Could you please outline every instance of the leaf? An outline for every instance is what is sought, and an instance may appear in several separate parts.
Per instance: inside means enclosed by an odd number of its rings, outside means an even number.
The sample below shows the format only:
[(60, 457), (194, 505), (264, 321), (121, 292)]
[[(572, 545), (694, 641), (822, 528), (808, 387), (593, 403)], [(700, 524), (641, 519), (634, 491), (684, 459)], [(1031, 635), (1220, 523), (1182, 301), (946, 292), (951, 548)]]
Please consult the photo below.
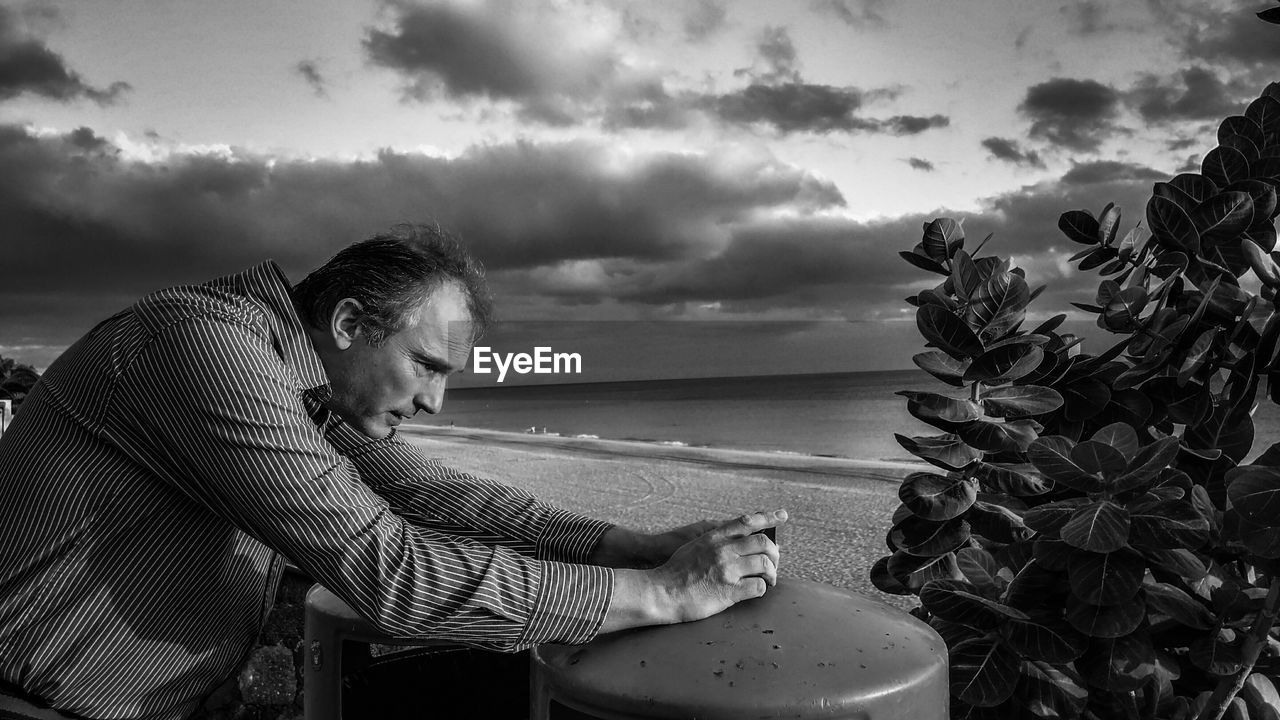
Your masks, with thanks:
[(954, 398), (934, 393), (903, 390), (894, 394), (908, 398), (907, 410), (912, 416), (928, 424), (938, 424), (945, 430), (952, 430), (954, 425), (971, 421), (981, 416), (979, 406), (970, 400)]
[(1019, 684), (1015, 692), (1027, 712), (1038, 718), (1077, 718), (1088, 703), (1088, 691), (1082, 687), (1083, 681), (1068, 665), (1060, 668), (1041, 661), (1025, 661), (1022, 666)]
[(1139, 689), (1155, 671), (1155, 650), (1147, 633), (1141, 629), (1132, 634), (1112, 639), (1095, 638), (1086, 652), (1077, 663), (1091, 686), (1110, 692), (1127, 692)]
[(877, 560), (873, 565), (869, 574), (872, 585), (882, 592), (895, 595), (911, 595), (913, 591), (888, 572), (889, 557), (885, 556)]
[(1171, 182), (1158, 182), (1153, 185), (1153, 195), (1165, 198), (1178, 206), (1188, 213), (1202, 201), (1185, 190)]
[(1280, 528), (1269, 524), (1265, 525), (1254, 523), (1244, 519), (1240, 519), (1237, 534), (1239, 543), (1245, 547), (1249, 553), (1258, 558), (1273, 559), (1280, 557)]
[(1240, 151), (1233, 148), (1219, 146), (1209, 151), (1203, 159), (1201, 171), (1204, 176), (1220, 187), (1224, 186), (1239, 180), (1248, 179), (1250, 175), (1248, 159)]
[(966, 299), (979, 287), (983, 279), (977, 267), (971, 257), (964, 250), (958, 250), (952, 259), (951, 280), (959, 297)]
[(1270, 141), (1265, 144), (1274, 144), (1276, 136), (1280, 136), (1280, 102), (1273, 97), (1263, 96), (1251, 102), (1244, 113), (1246, 117), (1254, 121), (1262, 129), (1264, 136)]
[(930, 463), (948, 470), (960, 470), (982, 457), (982, 453), (968, 446), (957, 435), (949, 434), (927, 437), (917, 436), (912, 438), (895, 433), (895, 438), (906, 450)]
[(1098, 221), (1099, 230), (1097, 236), (1098, 241), (1104, 246), (1110, 246), (1114, 241), (1117, 233), (1121, 212), (1120, 208), (1111, 203), (1108, 204), (1099, 216)]
[(981, 400), (982, 406), (987, 415), (995, 417), (1013, 418), (1044, 414), (1054, 411), (1063, 405), (1063, 398), (1057, 391), (1051, 388), (1037, 385), (1011, 385), (989, 389), (983, 394)]
[(1193, 552), (1185, 549), (1169, 550), (1154, 550), (1146, 548), (1139, 548), (1142, 555), (1153, 568), (1158, 568), (1174, 574), (1190, 582), (1196, 582), (1205, 577), (1208, 569), (1202, 560)]
[(1116, 476), (1126, 469), (1127, 462), (1123, 454), (1118, 450), (1105, 443), (1093, 440), (1089, 440), (1077, 444), (1071, 451), (1070, 456), (1073, 462), (1086, 473), (1108, 477)]
[(1253, 199), (1248, 193), (1235, 191), (1223, 191), (1211, 197), (1196, 207), (1189, 215), (1199, 234), (1202, 242), (1221, 242), (1235, 238), (1253, 223)]
[(1118, 451), (1124, 459), (1126, 463), (1131, 462), (1140, 448), (1140, 444), (1135, 431), (1128, 423), (1116, 422), (1103, 427), (1094, 433), (1090, 440), (1108, 445)]
[(1124, 473), (1111, 482), (1108, 489), (1112, 492), (1122, 492), (1136, 488), (1155, 479), (1160, 470), (1170, 465), (1176, 457), (1179, 446), (1179, 439), (1174, 436), (1160, 439), (1143, 447), (1137, 452)]
[(912, 359), (916, 365), (936, 378), (947, 384), (958, 387), (965, 386), (962, 377), (970, 362), (968, 359), (957, 360), (940, 351), (932, 351), (914, 355)]
[(1082, 492), (1096, 492), (1101, 490), (1102, 479), (1089, 473), (1080, 467), (1070, 456), (1074, 443), (1062, 436), (1043, 436), (1031, 443), (1027, 450), (1027, 457), (1034, 466), (1049, 479)]
[(1130, 528), (1130, 542), (1134, 545), (1158, 550), (1177, 549), (1198, 550), (1209, 538), (1209, 524), (1189, 501), (1175, 499), (1140, 505), (1129, 510)]
[(1146, 617), (1146, 608), (1142, 603), (1130, 602), (1104, 606), (1090, 604), (1080, 600), (1073, 595), (1066, 600), (1065, 615), (1066, 619), (1074, 628), (1088, 636), (1102, 638), (1114, 638), (1128, 635), (1138, 628)]
[(1004, 622), (1000, 629), (1010, 647), (1028, 660), (1041, 660), (1053, 663), (1066, 663), (1074, 660), (1084, 653), (1088, 643), (1087, 638), (1061, 619), (1039, 618), (1026, 617), (1021, 618), (1013, 618)]
[(1187, 351), (1186, 357), (1178, 372), (1177, 382), (1184, 386), (1204, 365), (1208, 359), (1209, 353), (1218, 334), (1218, 328), (1212, 327), (1207, 329), (1198, 337)]
[(966, 581), (956, 580), (936, 580), (928, 583), (920, 590), (920, 600), (925, 609), (932, 614), (944, 620), (969, 626), (981, 630), (989, 630), (1015, 619), (1025, 619), (1027, 614), (983, 597), (976, 586)]
[(1097, 553), (1110, 553), (1124, 547), (1129, 536), (1130, 520), (1128, 510), (1109, 500), (1100, 500), (1078, 508), (1059, 531), (1060, 538), (1068, 544), (1079, 549)]
[(1092, 418), (1101, 412), (1110, 400), (1111, 390), (1106, 384), (1092, 377), (1082, 377), (1062, 385), (1058, 389), (1064, 400), (1064, 417), (1070, 421), (1083, 421)]
[[(1280, 695), (1271, 679), (1255, 671), (1248, 676), (1237, 697), (1243, 700), (1248, 710), (1248, 719), (1253, 720), (1280, 720)], [(1276, 17), (1271, 22), (1280, 22), (1280, 8), (1272, 8)]]
[(961, 579), (953, 552), (933, 557), (916, 556), (900, 550), (894, 552), (887, 562), (886, 568), (892, 577), (911, 591), (918, 591), (929, 581), (941, 579)]
[(1218, 128), (1217, 137), (1219, 144), (1227, 137), (1234, 135), (1246, 138), (1256, 147), (1261, 148), (1266, 144), (1264, 134), (1261, 127), (1251, 118), (1241, 115), (1236, 115), (1225, 118)]
[(984, 490), (1017, 497), (1031, 497), (1044, 494), (1052, 488), (1052, 484), (1037, 474), (1033, 467), (1028, 466), (1024, 469), (1019, 467), (983, 462), (976, 462), (967, 471), (977, 479)]
[(977, 500), (964, 517), (970, 522), (972, 533), (995, 542), (1010, 543), (1023, 539), (1028, 533), (1021, 517), (1014, 511), (1002, 506)]
[(922, 244), (928, 257), (940, 263), (947, 261), (951, 254), (949, 246), (957, 240), (963, 240), (964, 236), (963, 228), (954, 218), (936, 218), (926, 225), (922, 240)]
[(957, 517), (967, 511), (977, 497), (977, 484), (975, 480), (958, 475), (945, 476), (924, 472), (913, 472), (906, 477), (899, 488), (898, 496), (915, 516), (934, 521), (944, 521)]
[(992, 272), (971, 296), (965, 320), (983, 339), (988, 341), (998, 339), (1024, 319), (1026, 306), (1029, 302), (1029, 288), (1023, 278), (1011, 272)]
[(1139, 556), (1126, 549), (1103, 554), (1082, 551), (1074, 554), (1069, 562), (1068, 571), (1072, 594), (1089, 604), (1110, 605), (1128, 601), (1138, 592), (1146, 565)]
[(957, 564), (965, 579), (981, 591), (997, 590), (1003, 585), (1003, 581), (999, 579), (999, 567), (992, 555), (984, 549), (971, 547), (959, 550), (956, 554)]
[(933, 305), (919, 307), (917, 314), (917, 327), (927, 341), (957, 360), (965, 360), (982, 354), (984, 350), (982, 343), (972, 329), (953, 313), (944, 308)]
[(1226, 473), (1227, 497), (1233, 509), (1243, 518), (1251, 522), (1269, 526), (1280, 525), (1280, 467), (1251, 465), (1234, 468)]
[(990, 349), (974, 360), (964, 374), (964, 382), (982, 381), (991, 384), (1001, 384), (1021, 378), (1036, 369), (1043, 357), (1043, 351), (1038, 347), (1029, 345), (1011, 344)]
[(1026, 563), (1018, 572), (1007, 588), (1004, 597), (1004, 604), (1018, 609), (1029, 610), (1040, 608), (1048, 608), (1054, 613), (1064, 601), (1063, 597), (1068, 593), (1067, 578), (1063, 573), (1049, 569), (1032, 560)]
[(1063, 213), (1059, 218), (1058, 227), (1070, 240), (1087, 245), (1098, 245), (1099, 223), (1087, 210), (1073, 210)]
[(1169, 184), (1191, 197), (1198, 203), (1203, 201), (1219, 191), (1219, 187), (1210, 179), (1199, 173), (1180, 173), (1170, 180)]
[(994, 638), (984, 637), (964, 641), (949, 650), (951, 695), (971, 705), (986, 707), (998, 705), (1008, 699), (1012, 694), (1017, 682), (1020, 659), (1004, 642)]
[(1232, 630), (1224, 629), (1199, 636), (1190, 643), (1188, 657), (1195, 666), (1213, 675), (1222, 676), (1232, 675), (1239, 671), (1242, 665), (1241, 641)]
[(1059, 537), (1061, 529), (1075, 514), (1078, 510), (1089, 502), (1087, 498), (1070, 498), (1040, 505), (1031, 509), (1024, 514), (1023, 521), (1026, 526), (1044, 535), (1055, 538)]
[(1182, 625), (1199, 630), (1215, 629), (1219, 623), (1210, 610), (1202, 602), (1175, 586), (1167, 583), (1158, 582), (1146, 584), (1144, 588), (1147, 609), (1153, 614), (1168, 616)]
[(946, 276), (950, 274), (945, 266), (925, 255), (909, 251), (900, 251), (899, 255), (910, 264), (918, 268), (941, 275)]
[(1213, 410), (1208, 417), (1195, 425), (1188, 427), (1182, 438), (1188, 448), (1199, 450), (1212, 450), (1217, 449), (1236, 463), (1241, 462), (1251, 449), (1254, 438), (1254, 426), (1251, 418), (1247, 412), (1234, 413), (1225, 405), (1220, 405)]
[(1003, 422), (991, 422), (980, 420), (970, 422), (958, 427), (955, 431), (965, 443), (974, 448), (988, 452), (1024, 452), (1031, 443), (1037, 438), (1042, 426), (1034, 421), (1025, 419)]
[(1160, 241), (1173, 248), (1179, 248), (1194, 256), (1200, 255), (1200, 240), (1199, 235), (1188, 213), (1171, 200), (1155, 194), (1147, 203), (1147, 224), (1153, 235)]
[(966, 544), (970, 537), (969, 524), (961, 518), (957, 518), (943, 522), (936, 522), (912, 515), (890, 529), (890, 541), (897, 549), (916, 556), (931, 557), (947, 554)]
[(1033, 543), (1033, 555), (1037, 563), (1053, 571), (1063, 572), (1067, 570), (1070, 557), (1076, 551), (1060, 539), (1042, 533), (1037, 535)]

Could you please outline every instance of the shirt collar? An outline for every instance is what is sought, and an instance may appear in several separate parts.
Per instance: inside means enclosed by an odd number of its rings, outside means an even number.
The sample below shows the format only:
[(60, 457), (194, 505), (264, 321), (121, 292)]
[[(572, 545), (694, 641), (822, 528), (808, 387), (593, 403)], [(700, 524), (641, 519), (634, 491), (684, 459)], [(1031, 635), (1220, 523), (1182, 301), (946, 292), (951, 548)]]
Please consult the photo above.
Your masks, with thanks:
[(274, 261), (269, 260), (252, 267), (239, 276), (246, 295), (265, 309), (276, 349), (284, 361), (298, 376), (304, 389), (317, 391), (327, 400), (329, 388), (327, 375), (307, 333), (293, 301), (291, 285), (281, 269)]

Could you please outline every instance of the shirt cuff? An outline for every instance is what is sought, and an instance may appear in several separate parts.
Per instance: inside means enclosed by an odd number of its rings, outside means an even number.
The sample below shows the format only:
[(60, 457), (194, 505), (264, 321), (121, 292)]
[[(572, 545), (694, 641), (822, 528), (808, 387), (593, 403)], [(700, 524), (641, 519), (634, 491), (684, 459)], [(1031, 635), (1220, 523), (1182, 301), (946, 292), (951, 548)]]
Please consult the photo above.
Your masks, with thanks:
[(578, 564), (589, 564), (589, 558), (605, 533), (614, 527), (614, 524), (584, 516), (558, 507), (542, 504), (547, 516), (538, 536), (535, 549), (535, 558)]
[(583, 644), (596, 637), (612, 601), (614, 574), (612, 569), (597, 566), (547, 562), (543, 564), (538, 597), (524, 633), (519, 642), (519, 647), (527, 647), (544, 642), (554, 642), (560, 644)]

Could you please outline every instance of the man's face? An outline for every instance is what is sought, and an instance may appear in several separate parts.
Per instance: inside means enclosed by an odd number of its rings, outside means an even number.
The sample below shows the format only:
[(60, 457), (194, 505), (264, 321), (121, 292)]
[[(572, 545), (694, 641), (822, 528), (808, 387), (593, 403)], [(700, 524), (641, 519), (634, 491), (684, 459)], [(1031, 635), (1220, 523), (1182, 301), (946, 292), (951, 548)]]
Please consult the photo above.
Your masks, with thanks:
[(325, 366), (333, 393), (328, 406), (342, 415), (347, 422), (370, 437), (379, 438), (420, 410), (433, 414), (441, 409), (448, 375), (465, 367), (471, 349), (470, 316), (464, 293), (455, 283), (449, 283), (430, 294), (415, 314), (414, 321), (390, 337), (379, 347), (368, 345), (362, 332), (350, 320), (343, 335), (342, 307), (338, 309), (338, 351)]

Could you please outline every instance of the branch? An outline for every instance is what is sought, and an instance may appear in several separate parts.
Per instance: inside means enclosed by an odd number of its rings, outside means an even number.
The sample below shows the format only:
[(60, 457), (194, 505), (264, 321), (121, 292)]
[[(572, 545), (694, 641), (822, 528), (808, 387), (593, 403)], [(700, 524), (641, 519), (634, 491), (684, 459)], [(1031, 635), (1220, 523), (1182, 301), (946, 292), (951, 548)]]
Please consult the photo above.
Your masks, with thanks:
[(1223, 677), (1220, 681), (1202, 712), (1197, 716), (1197, 720), (1221, 720), (1233, 700), (1245, 683), (1252, 671), (1263, 648), (1267, 646), (1270, 633), (1280, 609), (1280, 582), (1273, 578), (1264, 604), (1242, 646), (1242, 666), (1234, 676)]

